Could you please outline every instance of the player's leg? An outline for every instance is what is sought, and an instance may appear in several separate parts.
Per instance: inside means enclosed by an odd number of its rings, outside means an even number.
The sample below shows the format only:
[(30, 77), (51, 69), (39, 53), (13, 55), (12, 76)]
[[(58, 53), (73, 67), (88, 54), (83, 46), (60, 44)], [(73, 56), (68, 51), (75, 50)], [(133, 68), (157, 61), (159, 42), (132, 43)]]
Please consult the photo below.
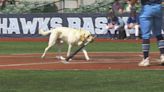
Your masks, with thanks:
[(118, 39), (118, 35), (117, 37), (118, 33), (118, 31), (120, 30), (118, 30), (120, 26), (119, 25), (115, 25), (114, 28), (114, 39)]
[(149, 57), (150, 43), (150, 34), (151, 36), (150, 32), (152, 24), (151, 19), (151, 17), (148, 17), (144, 18), (146, 17), (142, 17), (141, 16), (140, 21), (143, 21), (139, 24), (141, 25), (142, 39), (142, 45), (143, 59), (139, 64), (139, 66), (147, 66), (151, 63), (149, 61)]
[(154, 10), (155, 12), (154, 16), (155, 16), (153, 20), (155, 21), (153, 21), (154, 25), (154, 29), (153, 33), (154, 33), (157, 39), (158, 48), (159, 48), (161, 56), (160, 55), (161, 63), (162, 64), (164, 64), (164, 38), (161, 33), (163, 32), (161, 32), (162, 30), (162, 16), (163, 18), (162, 13), (161, 6), (159, 5), (160, 6), (156, 6), (156, 10)]
[(140, 20), (140, 24), (142, 35), (142, 45), (143, 59), (138, 65), (141, 66), (146, 66), (150, 65), (149, 59), (149, 55), (150, 43), (151, 32), (152, 26), (152, 21), (153, 23), (151, 15), (152, 11), (151, 13), (151, 7), (147, 6), (142, 7), (144, 8), (142, 12), (141, 11)]
[(114, 39), (115, 29), (109, 29), (111, 34), (111, 39)]
[(134, 27), (135, 31), (135, 35), (136, 39), (139, 39), (139, 25), (135, 24)]
[(127, 39), (131, 38), (130, 37), (130, 32), (131, 28), (129, 31), (128, 24), (124, 26), (125, 31)]

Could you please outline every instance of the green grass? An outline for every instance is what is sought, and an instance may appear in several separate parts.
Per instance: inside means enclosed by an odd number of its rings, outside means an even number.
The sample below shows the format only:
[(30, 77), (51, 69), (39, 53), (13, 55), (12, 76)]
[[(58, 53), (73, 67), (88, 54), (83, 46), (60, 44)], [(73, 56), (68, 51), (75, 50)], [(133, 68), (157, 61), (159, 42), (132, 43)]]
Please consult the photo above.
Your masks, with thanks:
[[(47, 45), (47, 42), (0, 42), (0, 46), (1, 46), (0, 50), (0, 54), (5, 54), (22, 53), (42, 53)], [(91, 43), (88, 47), (87, 45), (87, 50), (90, 52), (141, 52), (141, 44), (137, 43), (127, 43), (123, 42), (121, 43), (105, 42), (94, 42), (96, 43)], [(151, 51), (158, 51), (158, 49), (155, 43), (152, 43), (151, 46)], [(48, 52), (56, 52), (57, 50), (57, 46), (55, 46), (51, 48)], [(66, 52), (67, 51), (67, 47), (65, 44), (62, 51)], [(73, 48), (73, 50), (74, 50), (78, 48)]]
[[(89, 71), (44, 71), (16, 70), (18, 71), (12, 70), (0, 70), (0, 92), (163, 92), (164, 88), (164, 75), (162, 70), (125, 70), (127, 71), (115, 70)], [(0, 42), (0, 54), (5, 54), (26, 53), (42, 53), (47, 45), (47, 43), (45, 42)], [(90, 52), (141, 52), (141, 44), (137, 43), (124, 43), (100, 42), (96, 43), (96, 42), (91, 44), (86, 48)], [(151, 43), (151, 51), (154, 52), (158, 51), (158, 49), (155, 43)], [(49, 52), (55, 52), (58, 50), (54, 47), (52, 48), (51, 48)], [(63, 51), (67, 51), (66, 46), (63, 46)]]
[(135, 70), (131, 71), (118, 71), (120, 70), (114, 71), (115, 70), (110, 71), (106, 70), (107, 71), (0, 71), (0, 92), (163, 92), (164, 88), (163, 86), (164, 82), (163, 77), (164, 79), (164, 76), (163, 71), (139, 71)]

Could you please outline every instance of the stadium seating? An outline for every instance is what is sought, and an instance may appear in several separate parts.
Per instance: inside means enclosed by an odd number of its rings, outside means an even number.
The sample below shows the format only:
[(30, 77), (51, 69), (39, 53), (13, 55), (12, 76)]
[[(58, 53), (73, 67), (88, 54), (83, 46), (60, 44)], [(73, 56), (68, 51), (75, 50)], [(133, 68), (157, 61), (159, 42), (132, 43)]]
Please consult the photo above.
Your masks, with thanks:
[(68, 12), (75, 13), (89, 13), (93, 12), (94, 13), (99, 13), (97, 12), (101, 13), (99, 12), (105, 12), (105, 13), (109, 11), (111, 8), (111, 6), (114, 0), (97, 0), (96, 2), (90, 5), (80, 6), (79, 8), (73, 9), (65, 9), (64, 11), (68, 13)]
[[(12, 13), (10, 14), (15, 13), (34, 13), (39, 12), (37, 13), (42, 12), (56, 12), (57, 10), (58, 9), (53, 6), (52, 8), (51, 6), (53, 5), (53, 2), (48, 1), (44, 2), (35, 2), (31, 3), (26, 1), (21, 1), (23, 2), (19, 2), (19, 4), (7, 4), (4, 9), (0, 9), (1, 13), (6, 13), (7, 14)], [(51, 8), (51, 9), (47, 9), (48, 7), (47, 6), (51, 7)], [(52, 9), (53, 7), (54, 9)]]

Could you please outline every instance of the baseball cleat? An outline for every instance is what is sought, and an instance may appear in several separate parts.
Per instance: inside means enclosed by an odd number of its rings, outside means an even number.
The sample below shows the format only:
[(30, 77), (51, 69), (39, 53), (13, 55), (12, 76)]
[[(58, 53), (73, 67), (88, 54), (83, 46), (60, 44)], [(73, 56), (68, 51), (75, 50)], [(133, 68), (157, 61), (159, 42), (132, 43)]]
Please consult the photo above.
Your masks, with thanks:
[(163, 53), (160, 57), (161, 66), (162, 65), (164, 65), (164, 57)]
[(145, 58), (147, 59), (143, 59), (138, 65), (139, 66), (149, 66), (150, 65), (150, 61), (149, 58)]

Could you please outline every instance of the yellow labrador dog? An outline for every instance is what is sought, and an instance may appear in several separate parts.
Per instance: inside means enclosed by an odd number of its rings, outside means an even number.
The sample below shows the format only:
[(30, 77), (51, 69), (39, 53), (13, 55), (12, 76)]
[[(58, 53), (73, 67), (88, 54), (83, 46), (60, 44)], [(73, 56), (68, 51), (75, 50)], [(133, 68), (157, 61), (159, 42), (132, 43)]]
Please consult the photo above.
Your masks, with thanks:
[[(76, 29), (65, 27), (60, 27), (53, 29), (46, 31), (45, 31), (41, 29), (39, 30), (39, 34), (43, 35), (44, 36), (49, 35), (50, 33), (49, 39), (48, 46), (46, 47), (44, 52), (41, 57), (44, 58), (46, 53), (50, 47), (51, 47), (57, 43), (59, 42), (63, 42), (62, 41), (67, 43), (68, 45), (67, 58), (70, 55), (72, 46), (74, 45), (79, 46), (85, 41), (93, 41), (94, 38), (89, 31), (82, 29)], [(86, 60), (90, 60), (90, 59), (84, 47), (82, 50), (84, 54)]]

